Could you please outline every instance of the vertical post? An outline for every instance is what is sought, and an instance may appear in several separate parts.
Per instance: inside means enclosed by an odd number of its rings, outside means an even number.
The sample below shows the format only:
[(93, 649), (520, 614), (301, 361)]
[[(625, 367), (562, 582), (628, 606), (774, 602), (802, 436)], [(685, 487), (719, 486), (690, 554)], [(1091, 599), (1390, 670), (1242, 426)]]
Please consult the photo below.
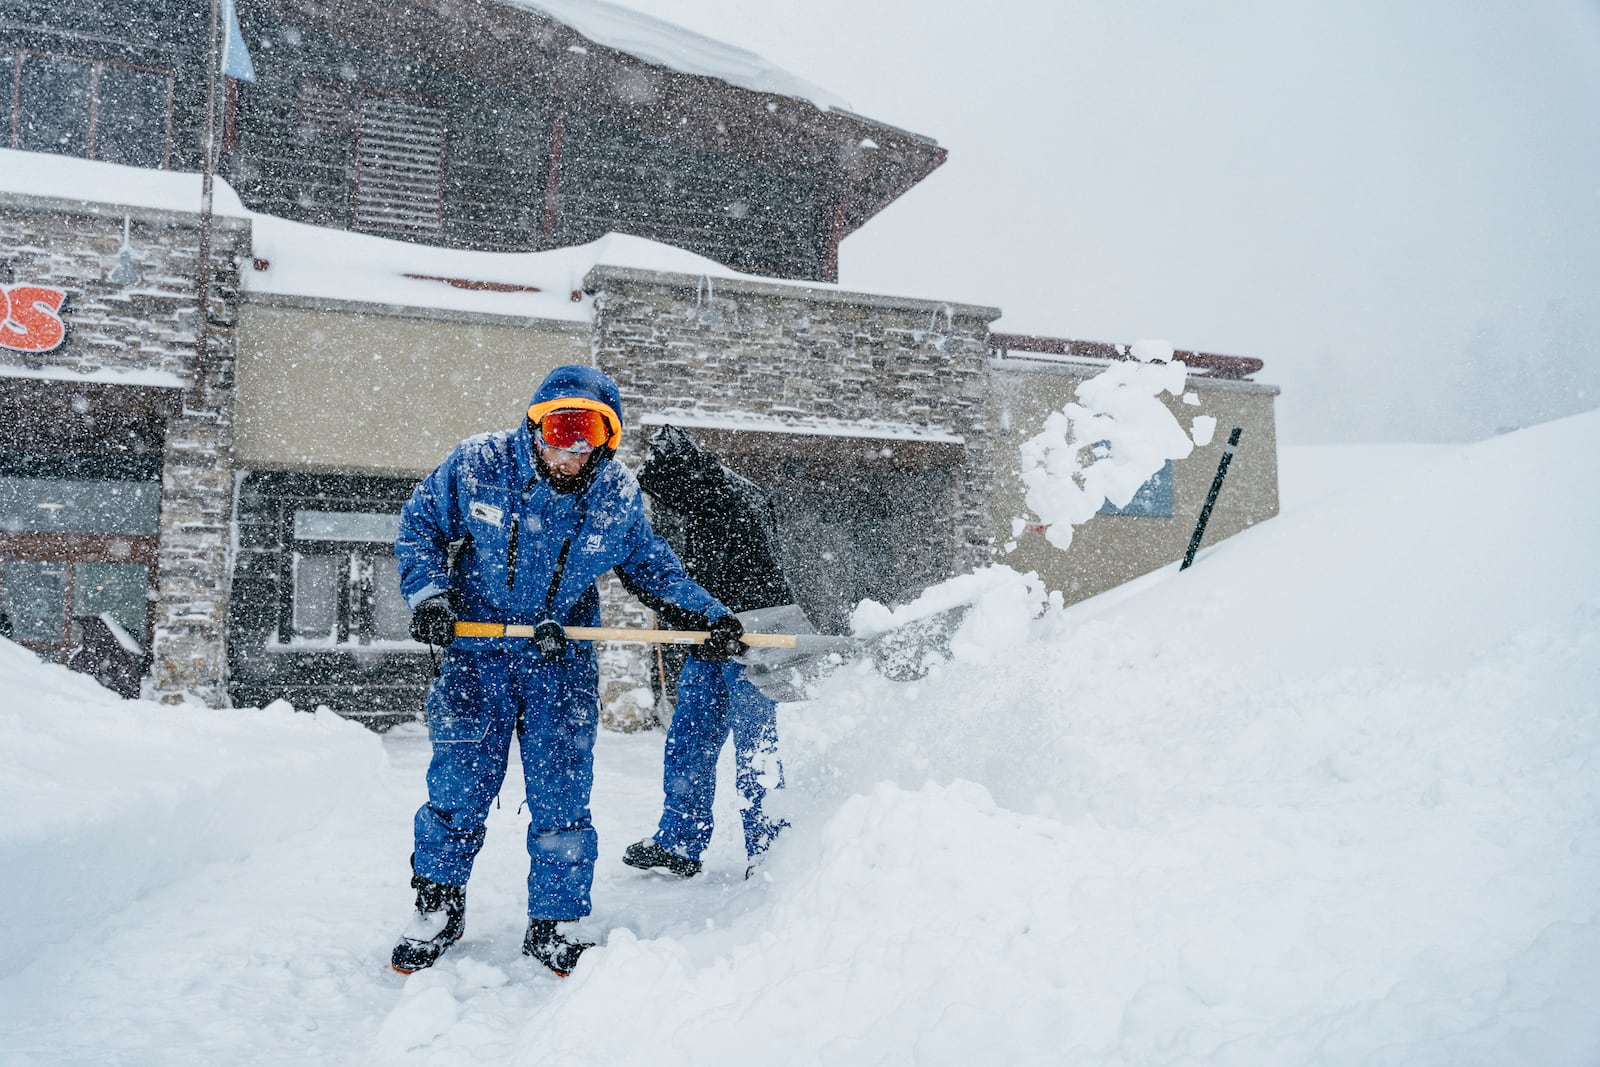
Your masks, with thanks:
[(565, 108), (556, 114), (550, 130), (544, 209), (542, 223), (542, 234), (547, 245), (553, 240), (558, 220), (560, 180), (565, 133)]
[(209, 297), (213, 235), (213, 193), (215, 162), (216, 84), (220, 63), (219, 0), (207, 0), (208, 16), (208, 32), (205, 51), (205, 117), (203, 131), (202, 187), (197, 275), (197, 303), (195, 380), (197, 385), (209, 360)]
[(1217, 471), (1199, 516), (1197, 523), (1179, 570), (1187, 569), (1192, 563), (1200, 545), (1213, 508), (1232, 459), (1242, 435), (1242, 427), (1235, 427), (1231, 432), (1226, 446), (1223, 451)]

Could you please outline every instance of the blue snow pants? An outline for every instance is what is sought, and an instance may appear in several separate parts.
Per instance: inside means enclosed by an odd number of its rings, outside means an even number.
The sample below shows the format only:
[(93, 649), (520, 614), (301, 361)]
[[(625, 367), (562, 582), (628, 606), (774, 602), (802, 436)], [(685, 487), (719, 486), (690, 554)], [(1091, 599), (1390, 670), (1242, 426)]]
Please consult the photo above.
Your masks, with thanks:
[(593, 655), (570, 650), (564, 659), (550, 662), (531, 650), (467, 649), (449, 648), (427, 700), (432, 757), (426, 778), (429, 799), (414, 815), (415, 871), (427, 880), (449, 885), (465, 885), (485, 837), (485, 820), (505, 778), (514, 730), (518, 739), (529, 811), (528, 915), (532, 918), (570, 920), (589, 915), (597, 839), (589, 809), (593, 772), (592, 756), (598, 722), (598, 677)]
[(666, 742), (663, 779), (665, 802), (655, 841), (672, 852), (697, 861), (712, 839), (717, 757), (731, 733), (736, 761), (736, 783), (744, 803), (741, 813), (747, 855), (752, 858), (764, 852), (787, 822), (772, 822), (762, 810), (769, 779), (777, 789), (782, 787), (782, 770), (777, 758), (776, 705), (747, 680), (743, 664), (707, 662), (690, 656), (685, 662), (677, 682), (677, 701)]

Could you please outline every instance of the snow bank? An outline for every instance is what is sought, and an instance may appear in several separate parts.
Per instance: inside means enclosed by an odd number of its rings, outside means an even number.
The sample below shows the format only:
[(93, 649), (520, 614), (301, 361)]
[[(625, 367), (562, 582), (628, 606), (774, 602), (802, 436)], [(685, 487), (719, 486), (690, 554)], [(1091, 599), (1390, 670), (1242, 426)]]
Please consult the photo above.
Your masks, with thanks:
[[(862, 663), (840, 668), (808, 702), (779, 709), (786, 786), (771, 808), (793, 822), (755, 878), (746, 882), (730, 758), (720, 766), (716, 836), (700, 877), (672, 882), (625, 868), (618, 855), (659, 813), (661, 736), (605, 734), (597, 747), (596, 824), (602, 836), (593, 914), (578, 929), (601, 943), (564, 982), (521, 956), (526, 818), (511, 780), (472, 879), (467, 937), (431, 970), (401, 981), (386, 964), (409, 903), (403, 864), (428, 755), (419, 734), (389, 736), (396, 764), (379, 776), (374, 739), (351, 726), (312, 717), (129, 705), (0, 645), (0, 683), (14, 699), (0, 719), (0, 861), (26, 878), (2, 929), (35, 964), (0, 980), (0, 1028), (31, 1062), (569, 1064), (824, 1063), (1361, 1064), (1594, 1066), (1600, 1052), (1600, 613), (1588, 468), (1600, 445), (1600, 412), (1462, 448), (1447, 448), (1314, 501), (1207, 551), (1191, 571), (1152, 574), (1135, 591), (1062, 608), (1029, 577), (996, 566), (950, 582), (906, 610), (863, 609), (863, 627), (970, 603), (945, 661), (916, 683), (892, 683)], [(148, 886), (176, 883), (99, 923)], [(41, 953), (30, 922), (61, 942)], [(251, 850), (250, 833), (285, 840)]]
[[(716, 938), (686, 927), (649, 939), (622, 928), (529, 1021), (521, 1064), (556, 1055), (607, 1063), (638, 1053), (645, 1032), (654, 1062), (928, 1062), (1593, 1064), (1600, 1044), (1600, 806), (1600, 582), (1585, 542), (1597, 516), (1575, 487), (1600, 443), (1600, 413), (1457, 450), (1224, 543), (1195, 570), (1154, 580), (1141, 595), (1085, 612), (1047, 603), (1027, 577), (996, 567), (949, 583), (898, 614), (867, 606), (857, 628), (887, 625), (964, 600), (974, 603), (945, 664), (917, 683), (892, 683), (860, 663), (828, 678), (813, 701), (780, 710), (788, 790), (776, 807), (796, 824)], [(1300, 641), (1341, 634), (1336, 654), (1295, 655)], [(629, 1028), (612, 1025), (616, 1004), (642, 1005)]]
[(121, 699), (83, 675), (43, 663), (15, 644), (0, 639), (0, 689), (8, 694), (0, 720), (0, 869), (8, 872), (6, 906), (0, 910), (0, 975), (22, 969), (46, 946), (68, 939), (82, 924), (111, 914), (148, 891), (190, 874), (207, 862), (236, 860), (319, 821), (330, 808), (352, 801), (386, 761), (376, 736), (327, 712), (300, 716), (281, 703), (265, 709), (210, 710), (194, 705), (167, 706)]

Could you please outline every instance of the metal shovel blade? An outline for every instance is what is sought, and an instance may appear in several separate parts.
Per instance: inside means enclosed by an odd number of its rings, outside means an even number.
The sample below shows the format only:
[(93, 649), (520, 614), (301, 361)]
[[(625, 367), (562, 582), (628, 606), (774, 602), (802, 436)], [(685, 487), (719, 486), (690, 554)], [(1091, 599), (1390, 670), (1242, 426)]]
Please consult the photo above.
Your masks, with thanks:
[[(794, 649), (753, 648), (740, 657), (750, 681), (771, 699), (779, 703), (809, 699), (813, 687), (826, 675), (844, 663), (868, 657), (882, 675), (896, 681), (911, 681), (925, 676), (931, 667), (947, 659), (951, 639), (972, 605), (959, 605), (895, 627), (869, 638), (862, 638), (798, 633)], [(763, 625), (773, 625), (777, 620), (760, 619), (746, 621), (754, 612), (740, 615), (748, 629), (760, 632)], [(793, 633), (795, 619), (786, 618), (787, 628)]]

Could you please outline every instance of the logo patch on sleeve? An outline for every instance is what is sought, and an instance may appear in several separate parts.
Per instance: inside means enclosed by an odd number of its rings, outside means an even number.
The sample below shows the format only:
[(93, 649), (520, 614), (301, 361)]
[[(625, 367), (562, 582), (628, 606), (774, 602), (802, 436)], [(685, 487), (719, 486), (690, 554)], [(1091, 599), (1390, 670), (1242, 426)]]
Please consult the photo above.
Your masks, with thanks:
[(472, 501), (469, 507), (469, 513), (472, 517), (486, 522), (496, 526), (502, 526), (503, 512), (501, 508), (479, 501)]

